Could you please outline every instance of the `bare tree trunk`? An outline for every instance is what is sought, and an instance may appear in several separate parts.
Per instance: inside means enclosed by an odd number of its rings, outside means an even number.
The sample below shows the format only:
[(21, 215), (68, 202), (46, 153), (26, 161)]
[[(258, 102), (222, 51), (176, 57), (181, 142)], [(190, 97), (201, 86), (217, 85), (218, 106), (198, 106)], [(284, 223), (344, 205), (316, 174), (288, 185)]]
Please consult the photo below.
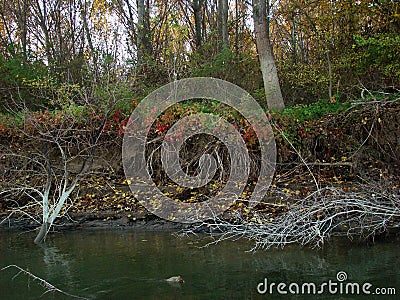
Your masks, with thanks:
[(144, 54), (144, 50), (145, 26), (144, 17), (145, 19), (145, 7), (144, 9), (145, 1), (143, 0), (137, 0), (137, 12), (138, 16), (137, 27), (138, 36), (137, 45), (137, 60), (138, 64), (141, 64), (143, 59)]
[(152, 51), (150, 34), (149, 0), (137, 0), (138, 21), (137, 22), (137, 35), (138, 39), (137, 44), (137, 56), (138, 64), (140, 65), (146, 62), (152, 55)]
[(41, 225), (39, 232), (34, 241), (35, 244), (39, 244), (43, 243), (45, 238), (47, 235), (48, 229), (49, 229), (51, 225), (49, 223), (45, 222)]
[(228, 46), (229, 44), (229, 39), (228, 20), (228, 0), (222, 0), (222, 37), (223, 45)]
[(195, 39), (196, 49), (198, 50), (201, 48), (202, 44), (202, 8), (203, 0), (194, 0), (192, 5), (193, 7), (194, 16), (195, 30)]
[(263, 78), (266, 98), (266, 102), (268, 109), (281, 110), (285, 107), (279, 83), (279, 80), (275, 63), (268, 36), (268, 30), (266, 14), (266, 0), (253, 0), (253, 9), (254, 29), (258, 54)]
[(229, 36), (228, 27), (228, 0), (218, 0), (218, 8), (217, 6), (218, 12), (217, 10), (218, 16), (217, 15), (218, 30), (219, 36), (221, 40), (223, 46), (228, 46), (229, 42), (228, 40)]
[(21, 2), (23, 3), (17, 2), (18, 12), (18, 25), (20, 33), (21, 39), (21, 48), (23, 56), (23, 62), (26, 63), (28, 59), (27, 48), (27, 20), (28, 8), (28, 4), (26, 0), (25, 0)]
[(333, 96), (332, 87), (333, 89), (332, 74), (332, 66), (330, 57), (330, 53), (327, 45), (326, 48), (326, 55), (328, 67), (328, 76), (329, 80), (328, 93), (329, 99), (332, 100)]
[(84, 36), (86, 36), (86, 40), (88, 44), (89, 49), (91, 52), (93, 56), (93, 64), (96, 65), (97, 63), (97, 55), (96, 50), (93, 45), (92, 39), (88, 23), (89, 16), (88, 15), (88, 10), (87, 3), (81, 0), (80, 5), (80, 14), (83, 25), (82, 35), (83, 34), (84, 35), (82, 38), (82, 44), (85, 40)]
[(240, 0), (235, 0), (235, 40), (234, 38), (235, 44), (235, 49), (236, 59), (238, 59), (239, 55), (239, 5), (238, 1)]
[(298, 60), (298, 56), (297, 41), (297, 25), (296, 16), (294, 12), (292, 14), (293, 27), (292, 30), (292, 40), (293, 54), (292, 52), (293, 62), (295, 64), (297, 64)]
[(39, 0), (33, 3), (36, 3), (32, 7), (35, 14), (36, 23), (41, 28), (43, 38), (40, 42), (44, 47), (46, 55), (48, 65), (54, 70), (54, 46), (50, 36), (50, 28), (47, 24), (50, 22), (49, 18), (50, 18), (48, 10), (48, 4), (45, 0), (40, 3)]

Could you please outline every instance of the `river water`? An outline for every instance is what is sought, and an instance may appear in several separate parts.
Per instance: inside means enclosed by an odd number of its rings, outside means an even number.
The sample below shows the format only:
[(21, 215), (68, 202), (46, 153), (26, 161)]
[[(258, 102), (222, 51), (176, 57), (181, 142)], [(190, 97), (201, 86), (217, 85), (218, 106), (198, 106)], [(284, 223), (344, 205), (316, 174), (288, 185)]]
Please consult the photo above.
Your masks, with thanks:
[[(400, 299), (400, 241), (377, 243), (373, 246), (359, 245), (342, 240), (333, 240), (321, 250), (315, 250), (293, 246), (283, 249), (260, 250), (253, 253), (247, 252), (253, 245), (245, 240), (223, 242), (203, 249), (204, 239), (177, 238), (168, 232), (113, 231), (80, 231), (50, 234), (46, 245), (40, 247), (33, 245), (34, 234), (2, 231), (0, 235), (0, 269), (13, 263), (44, 279), (56, 287), (68, 293), (91, 299)], [(74, 299), (56, 292), (43, 294), (44, 288), (35, 281), (22, 274), (14, 277), (18, 270), (9, 268), (0, 272), (0, 299)], [(366, 282), (372, 285), (366, 292), (375, 293), (377, 286), (382, 292), (393, 293), (392, 287), (396, 288), (396, 296), (359, 295), (339, 290), (340, 283), (357, 283), (361, 289)], [(322, 283), (330, 281), (337, 284), (336, 294), (333, 286), (330, 292), (326, 285), (322, 295), (307, 295), (307, 289), (301, 294), (302, 283), (314, 283), (319, 288)], [(180, 274), (186, 282), (182, 285), (171, 285), (164, 279)], [(275, 287), (280, 283), (286, 283), (286, 295), (281, 294)], [(342, 275), (347, 275), (347, 279), (338, 279), (338, 272)], [(300, 295), (293, 294), (299, 285)], [(265, 292), (266, 285), (269, 289), (264, 295), (258, 292)], [(271, 287), (271, 282), (277, 285)]]

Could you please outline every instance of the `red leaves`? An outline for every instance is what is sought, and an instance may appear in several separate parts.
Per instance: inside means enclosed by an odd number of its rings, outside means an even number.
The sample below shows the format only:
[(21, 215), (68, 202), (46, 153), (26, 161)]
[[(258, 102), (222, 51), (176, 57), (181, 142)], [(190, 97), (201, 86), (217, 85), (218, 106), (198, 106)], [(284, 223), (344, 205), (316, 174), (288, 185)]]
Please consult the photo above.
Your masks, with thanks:
[(123, 120), (119, 123), (118, 132), (117, 131), (118, 135), (123, 135), (125, 131), (127, 123), (128, 123), (129, 119), (129, 117)]
[(113, 127), (116, 127), (117, 133), (120, 136), (124, 134), (127, 124), (129, 120), (129, 117), (124, 117), (121, 112), (120, 108), (117, 108), (116, 110), (111, 116), (112, 119), (114, 124), (111, 124), (108, 119), (105, 124), (104, 129), (106, 132), (113, 129)]
[(121, 112), (119, 108), (117, 108), (115, 112), (112, 116), (113, 120), (114, 120), (115, 124), (119, 125), (120, 123)]
[(158, 121), (155, 126), (155, 131), (160, 135), (162, 135), (166, 133), (166, 132), (169, 128), (169, 124), (164, 124), (160, 121)]
[(297, 132), (300, 137), (302, 138), (306, 138), (308, 135), (304, 128), (305, 127), (301, 127), (297, 130), (299, 131)]

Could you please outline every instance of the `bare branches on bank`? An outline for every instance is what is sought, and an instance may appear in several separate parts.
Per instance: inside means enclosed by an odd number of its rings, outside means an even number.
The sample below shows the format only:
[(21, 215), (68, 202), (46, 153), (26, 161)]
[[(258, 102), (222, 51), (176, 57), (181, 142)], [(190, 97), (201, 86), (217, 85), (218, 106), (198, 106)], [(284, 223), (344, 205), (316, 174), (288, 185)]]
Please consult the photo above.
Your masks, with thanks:
[(24, 111), (22, 124), (15, 124), (14, 132), (11, 132), (7, 138), (8, 142), (1, 145), (0, 149), (2, 158), (0, 166), (2, 179), (0, 197), (6, 201), (15, 203), (6, 219), (0, 220), (0, 224), (4, 222), (14, 214), (22, 214), (29, 217), (34, 222), (41, 226), (34, 243), (40, 243), (44, 241), (55, 220), (60, 214), (68, 211), (66, 204), (73, 205), (72, 196), (79, 186), (79, 181), (89, 173), (92, 167), (94, 158), (94, 151), (100, 142), (100, 138), (109, 114), (114, 109), (116, 100), (112, 99), (100, 115), (96, 114), (96, 105), (88, 103), (80, 112), (40, 112)]
[(388, 186), (383, 189), (379, 185), (365, 184), (354, 190), (347, 190), (331, 187), (321, 188), (305, 198), (288, 205), (287, 212), (275, 218), (261, 213), (255, 213), (250, 220), (239, 213), (230, 221), (220, 218), (215, 218), (211, 221), (204, 222), (195, 229), (188, 230), (184, 233), (192, 233), (199, 229), (207, 227), (214, 241), (207, 245), (214, 244), (224, 240), (230, 240), (240, 238), (245, 238), (255, 242), (254, 250), (259, 248), (284, 247), (291, 244), (298, 244), (303, 246), (320, 247), (333, 236), (343, 236), (353, 239), (373, 239), (378, 235), (386, 233), (393, 229), (400, 229), (400, 192)]

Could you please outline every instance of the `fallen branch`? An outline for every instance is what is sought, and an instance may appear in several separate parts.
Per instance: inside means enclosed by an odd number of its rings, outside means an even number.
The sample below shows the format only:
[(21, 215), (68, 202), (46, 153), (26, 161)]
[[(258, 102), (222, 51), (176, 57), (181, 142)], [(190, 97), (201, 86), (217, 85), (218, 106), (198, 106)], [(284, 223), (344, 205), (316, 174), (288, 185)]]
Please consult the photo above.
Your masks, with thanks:
[(1, 271), (3, 271), (10, 268), (15, 268), (19, 270), (17, 274), (13, 276), (13, 280), (15, 278), (22, 273), (26, 275), (34, 281), (38, 281), (39, 284), (44, 287), (46, 291), (41, 295), (43, 295), (50, 292), (57, 292), (67, 296), (70, 297), (77, 299), (87, 299), (89, 298), (82, 297), (68, 293), (56, 287), (45, 280), (20, 267), (16, 265), (9, 265), (7, 266), (2, 268)]
[(193, 229), (185, 229), (184, 234), (189, 234), (207, 228), (214, 240), (206, 246), (226, 240), (245, 238), (255, 242), (254, 250), (258, 248), (283, 247), (290, 244), (298, 244), (303, 246), (320, 247), (332, 236), (346, 236), (350, 238), (374, 239), (377, 234), (386, 233), (389, 229), (400, 228), (400, 194), (390, 189), (383, 189), (378, 186), (363, 185), (356, 191), (345, 191), (341, 189), (331, 187), (321, 189), (287, 207), (287, 212), (274, 218), (269, 214), (265, 214), (255, 211), (250, 221), (238, 211), (233, 219), (227, 220), (217, 217), (210, 221), (203, 222), (197, 227)]

